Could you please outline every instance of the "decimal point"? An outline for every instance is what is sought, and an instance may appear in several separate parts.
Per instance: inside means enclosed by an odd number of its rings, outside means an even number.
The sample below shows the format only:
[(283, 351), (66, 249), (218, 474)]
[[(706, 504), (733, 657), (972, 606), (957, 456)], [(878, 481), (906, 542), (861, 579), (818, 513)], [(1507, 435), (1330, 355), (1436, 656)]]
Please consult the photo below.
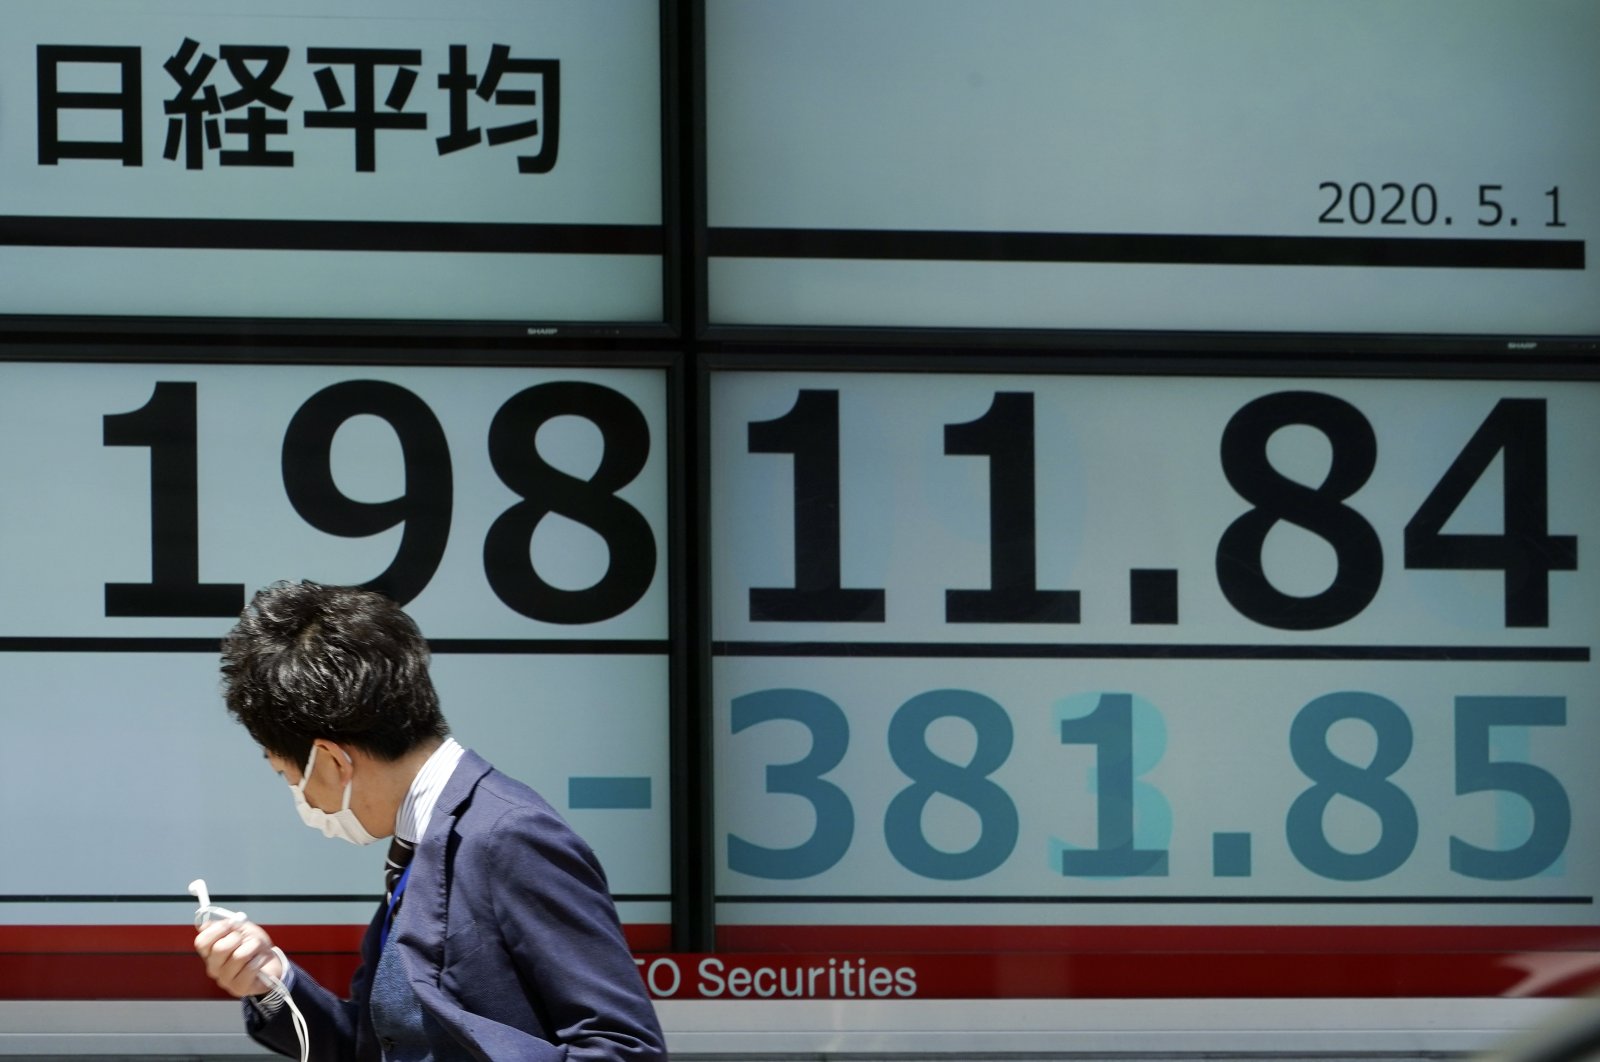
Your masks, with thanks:
[(1213, 875), (1217, 877), (1250, 877), (1252, 872), (1252, 837), (1250, 833), (1234, 832), (1215, 832), (1213, 836)]
[(1136, 624), (1177, 625), (1179, 615), (1178, 572), (1174, 569), (1132, 569), (1130, 573), (1130, 622)]
[(1518, 219), (1512, 218), (1510, 221), (1510, 225), (1514, 227), (1518, 225)]
[(1453, 225), (1453, 218), (1447, 216), (1444, 220), (1444, 224), (1447, 226)]

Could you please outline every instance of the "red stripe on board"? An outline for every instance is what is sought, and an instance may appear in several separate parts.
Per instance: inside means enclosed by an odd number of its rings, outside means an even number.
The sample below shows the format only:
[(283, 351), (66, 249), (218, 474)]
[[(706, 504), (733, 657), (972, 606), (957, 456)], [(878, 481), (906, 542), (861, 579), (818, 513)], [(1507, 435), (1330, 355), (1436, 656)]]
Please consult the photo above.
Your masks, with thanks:
[[(193, 949), (194, 931), (189, 926), (158, 925), (64, 926), (0, 925), (0, 1000), (196, 1000), (229, 998), (211, 983)], [(291, 925), (271, 927), (272, 939), (318, 982), (338, 989), (347, 986), (359, 963), (359, 946), (366, 927), (342, 925)], [(644, 924), (623, 927), (630, 947), (636, 952), (664, 951), (670, 944), (670, 925)]]
[(919, 970), (919, 998), (1007, 997), (1040, 998), (1213, 998), (1579, 995), (1600, 988), (1600, 927), (1502, 926), (834, 926), (723, 926), (716, 931), (720, 958), (750, 964), (757, 953), (781, 962), (798, 955), (864, 957), (871, 963), (903, 962)]
[[(627, 926), (628, 942), (643, 962), (643, 972), (658, 998), (783, 998), (799, 988), (805, 998), (1279, 998), (1570, 996), (1600, 988), (1600, 929), (1579, 927), (1377, 927), (1235, 926), (1128, 927), (836, 926), (722, 927), (715, 955), (668, 955), (669, 926)], [(0, 926), (0, 999), (59, 1000), (172, 1000), (225, 998), (204, 975), (187, 926)], [(361, 926), (275, 926), (274, 937), (319, 983), (342, 988), (356, 969)]]
[[(641, 955), (644, 974), (659, 998), (697, 999), (768, 998), (790, 995), (779, 971), (789, 971), (788, 987), (805, 985), (796, 998), (970, 999), (1003, 998), (1302, 998), (1577, 996), (1600, 988), (1600, 952), (1360, 955), (1139, 953), (871, 954), (721, 953), (714, 955)], [(192, 954), (55, 954), (0, 957), (0, 1000), (193, 1000), (226, 998), (206, 977)], [(295, 960), (321, 984), (346, 986), (356, 964), (355, 955), (298, 955)], [(861, 972), (853, 985), (841, 972), (847, 968)], [(868, 976), (882, 980), (867, 992)]]
[(1438, 954), (1087, 953), (845, 953), (718, 953), (712, 956), (672, 956), (647, 959), (645, 978), (657, 998), (703, 999), (766, 998), (986, 999), (991, 998), (1322, 998), (1572, 996), (1600, 987), (1600, 952)]
[[(14, 925), (0, 927), (0, 953), (84, 953), (107, 954), (130, 953), (172, 953), (193, 954), (194, 929), (187, 925)], [(357, 953), (365, 927), (341, 925), (274, 925), (270, 931), (275, 943), (288, 952)]]

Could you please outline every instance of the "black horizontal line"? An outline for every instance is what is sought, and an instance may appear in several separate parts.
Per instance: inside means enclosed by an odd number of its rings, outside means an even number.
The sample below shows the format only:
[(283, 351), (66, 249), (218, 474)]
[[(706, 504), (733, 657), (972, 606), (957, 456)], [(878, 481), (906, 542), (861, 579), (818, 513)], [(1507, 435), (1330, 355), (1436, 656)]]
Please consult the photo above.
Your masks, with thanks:
[(1590, 659), (1589, 647), (1576, 646), (1324, 645), (1090, 643), (886, 642), (819, 642), (719, 641), (712, 644), (713, 655), (726, 657), (995, 658), (1050, 659), (1320, 660), (1421, 661), (1475, 662), (1506, 661), (1587, 663)]
[(1586, 244), (1580, 240), (1303, 236), (1195, 235), (1130, 233), (1075, 233), (722, 227), (708, 230), (708, 251), (712, 257), (1155, 264), (1584, 270)]
[[(670, 642), (664, 639), (461, 639), (429, 639), (430, 648), (437, 654), (492, 655), (664, 655), (670, 652)], [(220, 634), (213, 638), (155, 637), (0, 637), (0, 652), (75, 653), (105, 652), (140, 653), (219, 653), (222, 639)]]
[(664, 227), (657, 225), (470, 223), (466, 222), (283, 220), (219, 218), (63, 217), (0, 216), (0, 246), (92, 247), (326, 251), (439, 252), (511, 254), (663, 255), (665, 243)]
[(664, 655), (670, 652), (670, 642), (664, 639), (464, 639), (443, 638), (429, 640), (430, 647), (434, 652), (444, 654), (484, 655), (503, 654), (653, 655)]
[[(0, 894), (0, 903), (23, 904), (89, 904), (159, 903), (180, 902), (193, 906), (197, 900), (191, 894)], [(280, 902), (316, 902), (320, 903), (353, 902), (370, 903), (382, 898), (381, 891), (359, 894), (214, 894), (210, 897), (214, 903)]]
[(1281, 895), (1249, 896), (1240, 895), (1208, 896), (1185, 895), (1175, 896), (1148, 895), (1118, 896), (1103, 895), (999, 896), (969, 895), (934, 896), (922, 895), (855, 895), (809, 896), (758, 895), (754, 896), (716, 896), (716, 902), (728, 904), (958, 904), (1057, 905), (1158, 905), (1162, 904), (1185, 905), (1223, 904), (1236, 905), (1528, 905), (1593, 905), (1592, 896), (1476, 896), (1442, 895), (1289, 896)]
[[(0, 903), (15, 904), (93, 904), (184, 903), (193, 906), (197, 900), (191, 894), (0, 894)], [(358, 894), (307, 894), (299, 893), (281, 894), (263, 893), (213, 894), (211, 899), (216, 904), (271, 903), (375, 903), (383, 896), (380, 891)], [(612, 894), (613, 901), (620, 902), (669, 901), (671, 896), (664, 894)]]

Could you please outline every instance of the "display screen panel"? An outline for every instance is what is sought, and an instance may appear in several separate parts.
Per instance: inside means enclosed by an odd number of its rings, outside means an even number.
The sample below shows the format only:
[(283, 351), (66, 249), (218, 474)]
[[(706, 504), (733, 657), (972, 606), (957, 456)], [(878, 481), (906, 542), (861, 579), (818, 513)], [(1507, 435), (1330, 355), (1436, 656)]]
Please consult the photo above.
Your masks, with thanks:
[(661, 14), (655, 0), (630, 0), (598, 7), (572, 0), (535, 4), (482, 0), (443, 8), (419, 0), (262, 5), (235, 0), (197, 5), (165, 0), (21, 0), (8, 6), (0, 71), (0, 314), (26, 318), (149, 318), (168, 328), (188, 319), (293, 320), (326, 328), (333, 321), (426, 331), (474, 324), (498, 333), (548, 335), (583, 326), (659, 326), (664, 317)]
[(878, 995), (1514, 995), (1542, 977), (1510, 960), (1526, 952), (1579, 950), (1565, 975), (1590, 968), (1600, 866), (1589, 850), (1600, 679), (1593, 657), (1600, 624), (1587, 542), (1600, 528), (1589, 472), (1600, 457), (1600, 383), (1574, 381), (774, 372), (721, 370), (711, 373), (712, 662), (718, 931), (722, 947), (772, 953), (834, 949), (826, 957), (882, 970)]
[(1545, 349), (1555, 337), (1592, 341), (1600, 332), (1600, 279), (1590, 254), (1600, 218), (1600, 77), (1588, 44), (1600, 36), (1600, 10), (1582, 0), (1425, 0), (1413, 3), (1238, 0), (1056, 1), (841, 0), (760, 3), (706, 0), (707, 319), (732, 329), (778, 326), (1124, 332), (1326, 333), (1409, 339), (1437, 335), (1496, 337), (1498, 349)]
[[(0, 514), (0, 580), (8, 589), (0, 640), (8, 739), (0, 749), (0, 841), (10, 854), (0, 867), (0, 998), (190, 997), (210, 994), (184, 935), (194, 905), (184, 886), (203, 876), (220, 903), (246, 911), (318, 962), (353, 962), (357, 940), (381, 892), (381, 852), (331, 842), (299, 824), (287, 789), (221, 703), (219, 643), (254, 589), (281, 579), (375, 585), (403, 603), (430, 641), (441, 706), (458, 740), (541, 792), (596, 849), (630, 935), (663, 947), (670, 918), (667, 372), (659, 368), (307, 366), (8, 362), (0, 365), (0, 477), (13, 501)], [(127, 972), (106, 954), (145, 951), (137, 985), (110, 984)]]

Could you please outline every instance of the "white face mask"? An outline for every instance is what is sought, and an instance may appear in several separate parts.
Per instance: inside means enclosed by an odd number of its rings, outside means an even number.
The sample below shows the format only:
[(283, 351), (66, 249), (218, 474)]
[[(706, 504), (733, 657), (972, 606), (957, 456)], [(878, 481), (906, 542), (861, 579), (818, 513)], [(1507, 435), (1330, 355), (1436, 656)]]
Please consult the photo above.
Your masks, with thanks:
[[(369, 845), (378, 840), (366, 830), (350, 807), (353, 784), (353, 780), (344, 787), (341, 810), (335, 813), (328, 813), (309, 804), (304, 795), (304, 788), (310, 776), (318, 750), (313, 744), (299, 784), (290, 786), (297, 812), (306, 826), (320, 831), (328, 838), (338, 838), (357, 845)], [(346, 757), (346, 763), (352, 762)]]

